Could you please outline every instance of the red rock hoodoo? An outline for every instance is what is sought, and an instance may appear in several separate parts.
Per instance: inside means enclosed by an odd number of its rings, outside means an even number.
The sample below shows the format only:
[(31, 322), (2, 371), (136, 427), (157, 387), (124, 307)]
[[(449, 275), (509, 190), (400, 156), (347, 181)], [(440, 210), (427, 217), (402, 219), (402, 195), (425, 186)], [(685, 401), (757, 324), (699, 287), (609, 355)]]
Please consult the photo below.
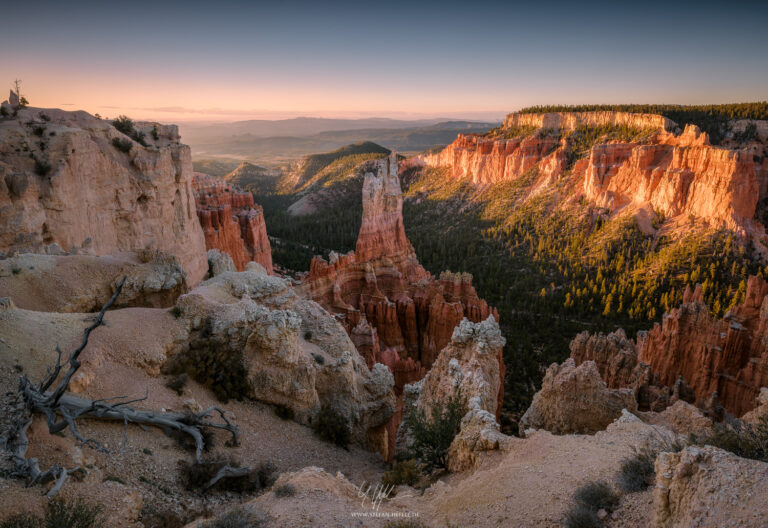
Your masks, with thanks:
[(716, 391), (719, 402), (729, 412), (739, 417), (753, 408), (761, 387), (768, 386), (768, 286), (761, 277), (749, 277), (745, 302), (729, 311), (723, 319), (715, 319), (702, 301), (700, 285), (695, 291), (687, 290), (682, 305), (663, 316), (661, 324), (657, 323), (650, 331), (640, 333), (635, 344), (621, 334), (597, 335), (580, 334), (571, 344), (571, 355), (577, 364), (589, 360), (595, 361), (603, 379), (611, 387), (631, 387), (636, 390), (641, 408), (644, 399), (652, 408), (663, 388), (675, 387), (674, 392), (682, 390), (679, 380), (682, 376), (686, 390), (691, 391), (696, 405), (707, 407)]
[(217, 249), (230, 255), (238, 271), (243, 271), (248, 262), (254, 261), (262, 265), (271, 274), (273, 270), (270, 243), (267, 234), (262, 208), (255, 204), (251, 193), (243, 192), (216, 178), (202, 173), (195, 173), (193, 184), (195, 192), (198, 217), (203, 230), (206, 249)]
[[(390, 438), (394, 439), (401, 416), (403, 386), (423, 378), (439, 353), (450, 341), (454, 328), (465, 318), (477, 323), (492, 315), (498, 320), (498, 312), (477, 296), (470, 275), (445, 272), (436, 280), (419, 264), (413, 248), (405, 234), (402, 216), (402, 197), (395, 154), (376, 163), (376, 173), (365, 173), (363, 189), (363, 218), (355, 250), (343, 256), (332, 252), (328, 261), (316, 256), (298, 290), (339, 317), (355, 345), (368, 364), (383, 363), (391, 370), (395, 378), (395, 391), (398, 398), (398, 413), (389, 424)], [(498, 358), (503, 372), (503, 360)]]

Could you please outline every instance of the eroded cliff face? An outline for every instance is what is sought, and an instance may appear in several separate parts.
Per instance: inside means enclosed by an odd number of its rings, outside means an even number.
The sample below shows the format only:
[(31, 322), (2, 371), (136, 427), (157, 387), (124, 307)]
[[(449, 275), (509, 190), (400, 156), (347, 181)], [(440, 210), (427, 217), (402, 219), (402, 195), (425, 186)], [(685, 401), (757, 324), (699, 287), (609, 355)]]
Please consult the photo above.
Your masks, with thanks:
[(752, 154), (746, 151), (725, 149), (710, 146), (707, 136), (690, 124), (681, 135), (660, 134), (648, 145), (610, 143), (593, 147), (587, 160), (576, 164), (573, 172), (580, 176), (583, 170), (583, 190), (586, 197), (601, 206), (616, 209), (625, 205), (648, 205), (670, 217), (692, 216), (741, 233), (755, 229), (752, 224), (759, 198), (758, 175)]
[[(518, 179), (530, 171), (536, 171), (536, 188), (548, 186), (561, 177), (567, 177), (572, 198), (584, 197), (599, 206), (615, 211), (624, 207), (639, 208), (648, 206), (670, 218), (686, 219), (693, 217), (716, 227), (724, 227), (745, 235), (764, 233), (762, 211), (758, 206), (768, 193), (768, 163), (765, 145), (758, 140), (732, 149), (712, 146), (706, 134), (693, 125), (688, 125), (681, 134), (673, 122), (661, 116), (612, 112), (586, 112), (553, 114), (510, 114), (499, 133), (512, 133), (520, 127), (531, 127), (511, 140), (490, 136), (460, 136), (450, 145), (438, 153), (419, 157), (417, 161), (431, 167), (449, 167), (452, 178), (469, 178), (477, 184), (490, 184)], [(579, 126), (625, 126), (646, 133), (642, 142), (610, 141), (595, 144), (583, 158), (573, 161), (573, 145), (569, 133)]]
[(243, 271), (248, 263), (252, 261), (259, 263), (269, 273), (273, 272), (271, 249), (262, 208), (254, 204), (253, 195), (249, 192), (243, 192), (215, 177), (200, 173), (195, 173), (193, 182), (198, 216), (204, 233), (206, 249), (217, 249), (230, 255), (238, 271)]
[(591, 126), (608, 125), (625, 126), (639, 128), (648, 128), (671, 131), (675, 129), (676, 125), (673, 121), (660, 115), (609, 111), (600, 111), (596, 112), (564, 112), (519, 114), (515, 113), (508, 114), (504, 123), (504, 128), (532, 126), (536, 128), (573, 130), (580, 126)]
[[(392, 393), (393, 375), (382, 365), (375, 365), (369, 370), (341, 325), (329, 314), (314, 302), (300, 297), (285, 280), (266, 274), (261, 266), (250, 262), (244, 272), (225, 271), (206, 281), (189, 293), (180, 297), (177, 304), (181, 314), (179, 318), (188, 325), (189, 336), (174, 353), (175, 369), (180, 366), (198, 373), (203, 358), (215, 358), (216, 363), (237, 360), (230, 364), (244, 366), (241, 376), (246, 396), (254, 399), (291, 408), (297, 421), (310, 425), (323, 406), (329, 406), (342, 415), (350, 426), (353, 439), (358, 443), (387, 455), (386, 425), (395, 410), (395, 399)], [(235, 381), (229, 380), (222, 383), (236, 386)]]
[(761, 278), (752, 275), (748, 281), (745, 303), (735, 307), (721, 320), (712, 317), (702, 299), (700, 286), (693, 291), (687, 290), (682, 305), (663, 316), (661, 324), (655, 324), (652, 330), (639, 333), (636, 343), (612, 334), (608, 336), (581, 334), (571, 343), (571, 357), (578, 363), (589, 360), (595, 361), (602, 377), (610, 387), (629, 387), (635, 389), (639, 403), (653, 410), (658, 410), (678, 399), (689, 400), (714, 413), (718, 404), (737, 417), (753, 409), (761, 388), (768, 385), (768, 284)]
[[(309, 271), (298, 288), (305, 296), (314, 300), (339, 317), (355, 345), (370, 367), (377, 363), (385, 364), (395, 376), (395, 392), (398, 397), (398, 412), (387, 427), (393, 439), (400, 420), (403, 387), (422, 378), (433, 364), (441, 350), (449, 344), (455, 328), (464, 318), (477, 323), (491, 317), (498, 319), (498, 312), (477, 296), (468, 274), (443, 273), (437, 281), (419, 264), (412, 246), (405, 235), (402, 216), (402, 196), (398, 178), (395, 154), (375, 163), (376, 172), (365, 173), (363, 191), (363, 219), (355, 251), (344, 255), (332, 253), (328, 261), (318, 257), (314, 258)], [(499, 353), (498, 363), (503, 372), (503, 362)]]
[[(180, 143), (177, 126), (138, 123), (136, 129), (145, 133), (146, 147), (132, 140), (111, 125), (84, 112), (69, 112), (53, 109), (20, 108), (16, 117), (0, 119), (0, 251), (5, 253), (24, 252), (45, 252), (47, 246), (54, 244), (66, 251), (83, 246), (96, 255), (107, 255), (117, 252), (153, 249), (164, 251), (177, 257), (191, 286), (200, 282), (207, 270), (203, 233), (196, 217), (192, 185), (192, 167), (189, 147)], [(129, 149), (126, 153), (112, 144), (116, 139)]]

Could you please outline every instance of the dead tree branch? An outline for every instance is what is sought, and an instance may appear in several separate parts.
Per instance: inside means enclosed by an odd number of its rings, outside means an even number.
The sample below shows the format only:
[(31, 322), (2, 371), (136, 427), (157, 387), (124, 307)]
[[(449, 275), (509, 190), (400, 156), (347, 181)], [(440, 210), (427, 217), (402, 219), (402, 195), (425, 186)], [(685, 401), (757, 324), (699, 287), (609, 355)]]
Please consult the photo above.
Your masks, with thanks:
[[(57, 359), (54, 368), (50, 369), (39, 384), (35, 386), (25, 375), (20, 379), (19, 391), (24, 403), (23, 417), (13, 424), (3, 443), (10, 453), (15, 466), (15, 475), (26, 479), (29, 485), (42, 484), (55, 481), (47, 496), (56, 495), (70, 474), (80, 471), (80, 467), (67, 469), (57, 465), (44, 471), (40, 469), (37, 458), (26, 458), (29, 443), (27, 432), (35, 412), (45, 416), (49, 433), (54, 434), (68, 429), (80, 443), (103, 452), (109, 452), (96, 440), (82, 436), (76, 425), (76, 420), (83, 417), (123, 422), (125, 428), (130, 423), (146, 426), (157, 426), (167, 433), (175, 431), (191, 436), (195, 443), (196, 460), (201, 463), (205, 443), (203, 432), (205, 428), (225, 430), (231, 434), (233, 444), (238, 445), (238, 428), (227, 419), (223, 410), (215, 406), (197, 414), (161, 413), (131, 408), (128, 404), (144, 401), (149, 396), (131, 400), (121, 397), (93, 400), (82, 398), (66, 393), (71, 380), (81, 366), (79, 358), (87, 345), (91, 332), (104, 323), (105, 312), (113, 305), (120, 293), (126, 279), (122, 278), (112, 296), (84, 331), (80, 345), (70, 353), (66, 362), (62, 363), (63, 351), (57, 346)], [(68, 367), (61, 380), (54, 386), (66, 363)], [(222, 422), (214, 421), (210, 418), (215, 411)], [(222, 467), (223, 473), (216, 481), (228, 476)], [(126, 432), (122, 443), (126, 445)]]

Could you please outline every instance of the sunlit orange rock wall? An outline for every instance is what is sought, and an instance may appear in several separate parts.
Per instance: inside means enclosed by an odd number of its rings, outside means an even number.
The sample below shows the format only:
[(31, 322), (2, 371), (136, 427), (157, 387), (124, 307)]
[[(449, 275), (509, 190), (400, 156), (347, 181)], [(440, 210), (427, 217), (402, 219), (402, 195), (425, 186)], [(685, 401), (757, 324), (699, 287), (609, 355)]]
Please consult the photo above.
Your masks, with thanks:
[(518, 179), (532, 169), (538, 172), (538, 185), (549, 185), (561, 176), (569, 175), (574, 195), (582, 195), (597, 205), (614, 210), (627, 206), (650, 206), (667, 217), (696, 218), (709, 223), (714, 227), (724, 227), (744, 235), (765, 232), (756, 218), (760, 201), (768, 197), (768, 146), (758, 141), (746, 148), (733, 149), (711, 146), (707, 135), (691, 124), (681, 133), (673, 134), (674, 123), (659, 116), (602, 112), (573, 114), (575, 118), (567, 118), (567, 114), (529, 114), (507, 119), (508, 126), (528, 125), (569, 130), (579, 124), (624, 124), (649, 131), (650, 139), (642, 144), (615, 141), (594, 145), (588, 155), (576, 161), (567, 173), (569, 146), (567, 140), (538, 132), (512, 139), (496, 139), (474, 135), (462, 135), (440, 152), (421, 156), (414, 160), (432, 167), (448, 167), (452, 178), (468, 178), (479, 184), (490, 184)]
[(262, 208), (254, 203), (252, 194), (239, 191), (222, 181), (208, 175), (196, 173), (194, 180), (195, 197), (198, 217), (203, 230), (207, 249), (218, 249), (230, 255), (238, 271), (242, 271), (249, 262), (254, 261), (262, 265), (271, 274), (273, 270), (272, 265), (271, 248), (267, 234)]

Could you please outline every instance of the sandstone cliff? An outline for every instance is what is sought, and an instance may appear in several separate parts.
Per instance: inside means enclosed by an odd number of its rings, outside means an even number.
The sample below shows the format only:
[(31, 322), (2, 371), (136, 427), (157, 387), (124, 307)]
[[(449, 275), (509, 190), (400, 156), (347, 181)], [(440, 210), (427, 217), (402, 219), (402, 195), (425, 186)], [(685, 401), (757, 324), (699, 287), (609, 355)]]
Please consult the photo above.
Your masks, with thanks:
[(217, 249), (230, 255), (237, 270), (243, 271), (248, 262), (254, 261), (258, 263), (270, 273), (273, 271), (272, 264), (271, 248), (266, 229), (262, 207), (254, 204), (253, 195), (249, 192), (243, 192), (219, 179), (202, 173), (195, 173), (193, 182), (198, 216), (204, 233), (206, 248)]
[[(586, 112), (551, 114), (510, 114), (498, 133), (481, 136), (462, 135), (440, 152), (418, 157), (416, 161), (432, 167), (450, 167), (452, 178), (469, 178), (476, 184), (490, 184), (518, 179), (532, 171), (536, 178), (536, 188), (551, 186), (559, 177), (567, 177), (572, 200), (582, 196), (599, 206), (615, 211), (625, 207), (636, 209), (649, 206), (668, 217), (683, 220), (693, 217), (716, 227), (724, 227), (745, 235), (764, 234), (758, 203), (768, 195), (768, 160), (765, 155), (765, 146), (757, 142), (748, 147), (735, 144), (733, 149), (711, 146), (706, 134), (690, 124), (681, 134), (674, 123), (662, 116), (611, 112)], [(626, 127), (639, 133), (636, 140), (602, 140), (590, 147), (585, 156), (575, 150), (574, 130), (579, 126), (596, 127)], [(506, 132), (515, 137), (504, 139)]]
[(598, 111), (596, 112), (558, 112), (538, 114), (534, 113), (512, 113), (507, 115), (504, 124), (504, 128), (532, 126), (536, 128), (573, 130), (580, 126), (617, 125), (671, 131), (675, 129), (677, 125), (671, 120), (660, 115), (606, 111)]
[(589, 359), (596, 362), (602, 377), (610, 387), (628, 387), (634, 389), (641, 408), (659, 410), (678, 399), (689, 400), (704, 408), (720, 404), (729, 412), (739, 417), (753, 408), (761, 388), (768, 386), (768, 286), (761, 277), (749, 277), (745, 302), (729, 311), (722, 321), (712, 317), (706, 305), (702, 302), (700, 285), (693, 291), (689, 288), (685, 293), (683, 304), (665, 315), (650, 331), (639, 333), (635, 344), (622, 334), (589, 336), (586, 332), (576, 337), (571, 345), (571, 356), (578, 364)]
[(206, 273), (205, 249), (203, 235), (195, 214), (190, 148), (180, 143), (176, 126), (138, 124), (137, 129), (145, 134), (146, 147), (124, 135), (107, 122), (83, 112), (69, 112), (53, 109), (20, 108), (16, 117), (0, 119), (0, 252), (41, 252), (45, 247), (55, 243), (64, 250), (86, 245), (97, 255), (151, 248), (167, 252), (177, 257), (191, 286), (197, 284)]

